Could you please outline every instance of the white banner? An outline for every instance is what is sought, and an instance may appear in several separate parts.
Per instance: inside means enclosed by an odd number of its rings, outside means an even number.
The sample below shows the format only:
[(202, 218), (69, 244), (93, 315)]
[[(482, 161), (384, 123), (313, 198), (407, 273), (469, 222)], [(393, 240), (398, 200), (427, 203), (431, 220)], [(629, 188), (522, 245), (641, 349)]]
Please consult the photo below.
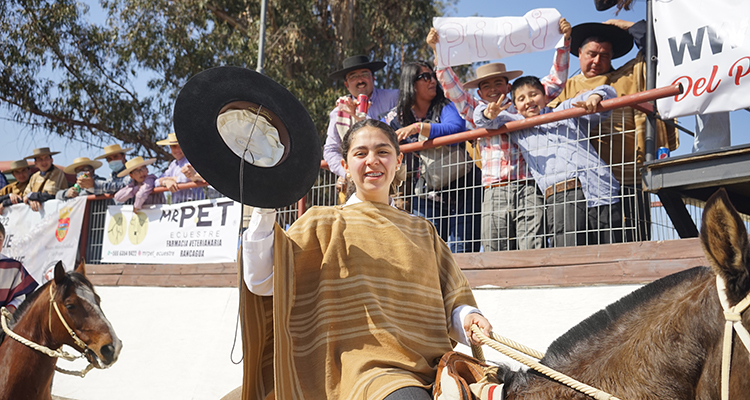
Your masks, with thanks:
[(75, 268), (75, 261), (85, 212), (86, 198), (82, 197), (63, 202), (58, 200), (44, 201), (42, 210), (35, 212), (26, 204), (19, 204), (6, 208), (4, 214), (0, 218), (6, 230), (6, 244), (2, 252), (9, 257), (21, 261), (32, 277), (41, 285), (51, 278), (54, 267), (58, 260), (63, 262), (65, 269), (69, 271)]
[(106, 216), (101, 262), (111, 263), (172, 264), (183, 264), (235, 262), (238, 248), (238, 231), (241, 218), (241, 209), (240, 204), (226, 198), (220, 198), (167, 205), (146, 206), (135, 214), (131, 205), (109, 206)]
[(438, 32), (440, 39), (436, 48), (439, 60), (438, 65), (449, 66), (468, 64), (475, 62), (495, 60), (521, 54), (549, 50), (559, 45), (563, 37), (559, 32), (559, 20), (562, 15), (554, 8), (533, 9), (521, 17), (507, 17), (489, 18), (477, 17), (455, 18), (433, 18), (433, 25)]
[(735, 110), (750, 106), (750, 96), (746, 96), (750, 88), (750, 47), (750, 2), (731, 0), (657, 0), (653, 3), (655, 32), (659, 59), (657, 81), (657, 88), (681, 82), (685, 93), (656, 101), (661, 116), (672, 118), (699, 113), (704, 114)]

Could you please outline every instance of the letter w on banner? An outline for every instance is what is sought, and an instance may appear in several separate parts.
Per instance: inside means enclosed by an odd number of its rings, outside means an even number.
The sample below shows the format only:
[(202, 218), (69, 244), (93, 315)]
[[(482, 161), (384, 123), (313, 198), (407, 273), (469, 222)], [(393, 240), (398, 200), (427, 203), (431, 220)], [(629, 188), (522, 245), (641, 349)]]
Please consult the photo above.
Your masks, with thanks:
[(731, 111), (750, 106), (750, 96), (746, 96), (750, 88), (750, 14), (750, 2), (731, 0), (655, 0), (653, 4), (654, 16), (654, 27), (659, 57), (657, 81), (657, 88), (681, 82), (685, 93), (673, 97), (657, 100), (658, 110), (663, 117), (672, 118), (688, 115)]
[(558, 26), (561, 15), (556, 9), (548, 8), (531, 10), (522, 17), (509, 17), (487, 18), (476, 17), (460, 18), (433, 18), (433, 25), (438, 32), (440, 40), (436, 48), (438, 55), (437, 65), (446, 66), (469, 64), (474, 62), (495, 60), (521, 54), (549, 50), (562, 45), (563, 36), (559, 32)]

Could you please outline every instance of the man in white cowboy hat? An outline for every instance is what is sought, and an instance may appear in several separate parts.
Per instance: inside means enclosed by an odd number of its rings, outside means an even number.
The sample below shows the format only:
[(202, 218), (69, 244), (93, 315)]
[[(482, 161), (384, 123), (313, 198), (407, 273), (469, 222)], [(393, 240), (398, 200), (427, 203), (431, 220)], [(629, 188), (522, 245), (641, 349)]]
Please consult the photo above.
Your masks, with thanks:
[(104, 154), (97, 156), (95, 160), (105, 159), (111, 171), (109, 176), (104, 180), (94, 182), (94, 194), (108, 194), (116, 192), (128, 184), (130, 180), (129, 174), (123, 177), (119, 177), (118, 174), (125, 169), (125, 164), (127, 161), (126, 153), (134, 149), (131, 147), (123, 148), (118, 144), (105, 146), (104, 150)]
[[(397, 104), (398, 98), (398, 90), (392, 89), (378, 89), (374, 87), (374, 73), (385, 67), (386, 63), (382, 61), (370, 61), (366, 55), (357, 55), (343, 60), (343, 68), (328, 75), (333, 80), (344, 79), (344, 85), (349, 90), (349, 95), (339, 98), (336, 105), (329, 115), (329, 122), (326, 141), (324, 147), (324, 158), (332, 172), (339, 176), (337, 187), (342, 188), (345, 184), (346, 173), (341, 164), (341, 139), (351, 125), (364, 118), (379, 119)], [(366, 116), (356, 116), (357, 99), (360, 94), (366, 95), (370, 103)]]
[(172, 193), (172, 199), (171, 203), (177, 203), (208, 198), (220, 197), (221, 195), (214, 189), (209, 187), (205, 192), (202, 187), (180, 190), (177, 185), (190, 182), (205, 182), (189, 162), (185, 156), (179, 144), (175, 133), (170, 133), (167, 138), (156, 142), (157, 145), (168, 145), (174, 160), (170, 162), (167, 169), (162, 173), (156, 181), (156, 187), (164, 186)]
[[(486, 252), (511, 249), (528, 249), (544, 247), (543, 229), (544, 201), (533, 182), (525, 162), (517, 146), (509, 141), (506, 133), (495, 136), (478, 139), (478, 148), (481, 155), (482, 181), (485, 188), (482, 207), (482, 244)], [(476, 129), (473, 118), (474, 109), (482, 102), (491, 103), (506, 95), (510, 89), (510, 81), (524, 73), (519, 70), (507, 71), (504, 63), (492, 63), (478, 67), (476, 71), (477, 78), (462, 84), (450, 67), (439, 65), (436, 46), (440, 37), (433, 27), (426, 38), (435, 56), (435, 69), (437, 77), (446, 95), (456, 106), (460, 114), (468, 123), (472, 129)], [(541, 80), (548, 98), (554, 98), (562, 89), (567, 79), (571, 26), (565, 19), (561, 17), (558, 30), (565, 36), (564, 46), (556, 49), (549, 75)], [(475, 99), (467, 90), (476, 89), (480, 100)], [(507, 239), (518, 238), (515, 243)]]
[[(554, 108), (564, 101), (575, 96), (579, 93), (605, 84), (614, 87), (619, 97), (646, 90), (646, 64), (643, 50), (639, 52), (636, 57), (617, 69), (612, 68), (611, 61), (627, 54), (632, 49), (634, 41), (640, 49), (645, 44), (646, 22), (633, 23), (620, 20), (610, 20), (603, 23), (583, 23), (572, 28), (571, 54), (579, 58), (581, 73), (569, 79), (559, 96), (550, 102), (549, 106)], [(637, 240), (648, 240), (650, 227), (649, 195), (640, 190), (640, 168), (645, 160), (645, 136), (646, 114), (630, 107), (614, 109), (611, 116), (597, 127), (591, 127), (590, 141), (605, 162), (610, 165), (615, 177), (622, 184), (624, 226), (637, 229), (626, 232), (626, 241)], [(656, 119), (656, 147), (667, 147), (674, 151), (679, 144), (677, 129)]]
[(5, 174), (10, 173), (15, 177), (16, 181), (7, 185), (0, 190), (0, 214), (4, 212), (4, 208), (16, 204), (23, 203), (23, 194), (28, 184), (30, 176), (30, 168), (25, 159), (11, 162), (9, 170), (1, 171)]
[(149, 173), (148, 166), (154, 163), (157, 159), (151, 159), (145, 160), (139, 156), (132, 159), (125, 164), (126, 168), (117, 174), (119, 177), (130, 176), (131, 180), (126, 186), (121, 189), (113, 196), (116, 203), (121, 204), (134, 197), (133, 207), (134, 211), (141, 209), (143, 205), (164, 203), (164, 197), (161, 192), (155, 194), (153, 191), (155, 187), (156, 176)]
[(68, 184), (63, 171), (54, 166), (52, 156), (60, 152), (51, 152), (48, 147), (33, 149), (33, 154), (23, 159), (34, 159), (35, 165), (39, 170), (32, 175), (24, 192), (24, 202), (30, 206), (33, 211), (39, 211), (42, 203), (50, 199), (54, 198), (59, 189), (67, 188)]
[(65, 167), (63, 171), (67, 174), (76, 174), (76, 184), (68, 189), (59, 190), (56, 195), (56, 199), (65, 201), (80, 195), (87, 196), (95, 193), (95, 187), (97, 182), (103, 182), (105, 179), (95, 174), (95, 170), (103, 165), (101, 161), (91, 160), (87, 157), (78, 157), (69, 165)]

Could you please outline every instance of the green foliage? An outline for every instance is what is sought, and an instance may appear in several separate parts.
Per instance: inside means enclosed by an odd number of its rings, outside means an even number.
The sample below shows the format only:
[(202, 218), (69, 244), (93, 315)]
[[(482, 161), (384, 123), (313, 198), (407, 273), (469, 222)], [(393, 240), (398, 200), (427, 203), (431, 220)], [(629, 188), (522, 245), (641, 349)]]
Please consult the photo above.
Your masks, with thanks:
[[(9, 109), (14, 119), (36, 129), (100, 146), (112, 143), (112, 138), (137, 146), (141, 154), (163, 158), (168, 156), (166, 150), (154, 143), (172, 130), (172, 107), (179, 90), (192, 75), (211, 67), (230, 64), (256, 69), (260, 28), (260, 2), (245, 0), (212, 1), (208, 0), (102, 0), (92, 14), (88, 5), (72, 0), (5, 0), (0, 7), (0, 36), (3, 44), (0, 55), (0, 102)], [(323, 138), (334, 99), (346, 93), (343, 82), (330, 82), (328, 74), (340, 68), (344, 58), (358, 53), (386, 61), (389, 66), (377, 75), (378, 87), (397, 88), (402, 63), (431, 57), (424, 40), (432, 21), (448, 3), (429, 0), (268, 0), (267, 12), (264, 73), (289, 89), (306, 106)]]

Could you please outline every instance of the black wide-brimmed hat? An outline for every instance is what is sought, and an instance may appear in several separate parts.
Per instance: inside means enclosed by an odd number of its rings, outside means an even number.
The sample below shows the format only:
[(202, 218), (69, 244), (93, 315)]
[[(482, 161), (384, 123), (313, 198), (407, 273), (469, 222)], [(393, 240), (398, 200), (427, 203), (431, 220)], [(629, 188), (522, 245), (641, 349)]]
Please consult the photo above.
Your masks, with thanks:
[(358, 55), (347, 58), (343, 62), (343, 69), (333, 72), (328, 77), (334, 80), (341, 79), (345, 79), (347, 74), (352, 71), (360, 69), (370, 69), (373, 73), (385, 67), (386, 63), (382, 61), (370, 61), (368, 57), (364, 55)]
[(611, 43), (613, 52), (612, 60), (626, 55), (631, 50), (634, 44), (632, 36), (625, 30), (613, 25), (598, 23), (583, 23), (573, 27), (571, 31), (571, 54), (578, 57), (580, 48), (582, 44), (587, 38), (596, 37), (603, 41)]
[[(322, 157), (322, 150), (316, 128), (310, 116), (302, 105), (289, 91), (273, 80), (257, 72), (245, 68), (227, 66), (208, 69), (193, 76), (181, 90), (176, 100), (174, 111), (174, 127), (177, 138), (186, 157), (202, 178), (227, 197), (255, 207), (278, 208), (287, 206), (305, 196), (317, 178)], [(277, 130), (279, 141), (283, 146), (283, 155), (273, 161), (273, 165), (259, 166), (248, 161), (248, 153), (236, 151), (241, 146), (247, 147), (253, 137), (222, 136), (217, 125), (217, 119), (225, 112), (235, 110), (247, 111), (258, 117), (253, 121), (264, 126), (267, 131)], [(242, 170), (242, 199), (240, 199), (240, 170)], [(247, 135), (264, 135), (254, 130)]]

